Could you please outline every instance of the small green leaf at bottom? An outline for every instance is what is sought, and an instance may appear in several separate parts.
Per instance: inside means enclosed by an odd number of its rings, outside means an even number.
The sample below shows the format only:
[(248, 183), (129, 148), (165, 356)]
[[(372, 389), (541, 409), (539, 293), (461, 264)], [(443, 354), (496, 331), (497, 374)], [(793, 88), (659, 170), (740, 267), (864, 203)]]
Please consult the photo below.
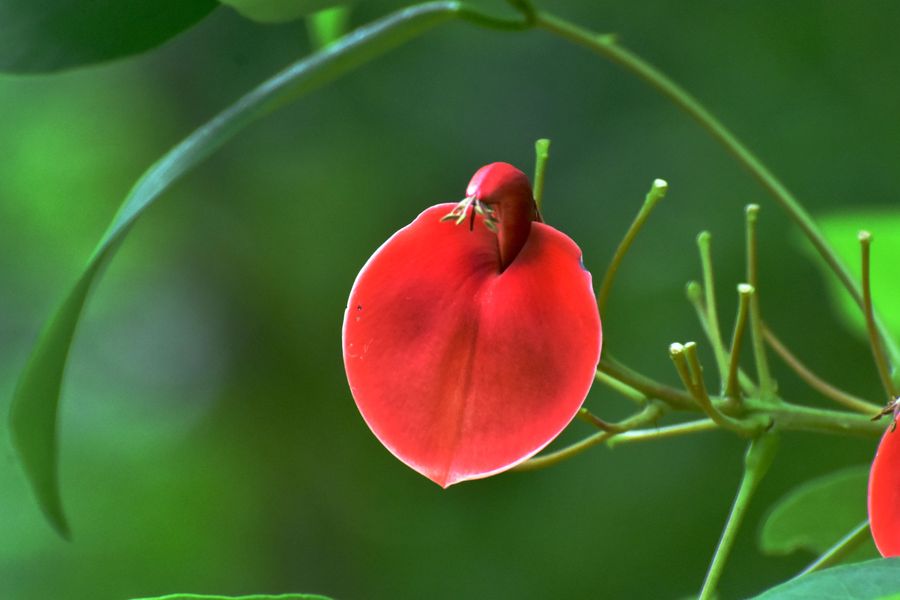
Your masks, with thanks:
[(753, 600), (804, 600), (808, 599), (825, 600), (900, 600), (900, 558), (877, 559), (859, 563), (839, 566), (802, 576), (775, 587), (757, 596)]
[[(813, 553), (823, 553), (866, 518), (866, 494), (869, 466), (860, 466), (841, 470), (806, 482), (791, 491), (775, 504), (765, 519), (759, 535), (759, 547), (765, 554), (782, 555), (803, 549)], [(872, 543), (867, 544), (849, 556), (852, 561), (878, 556)]]

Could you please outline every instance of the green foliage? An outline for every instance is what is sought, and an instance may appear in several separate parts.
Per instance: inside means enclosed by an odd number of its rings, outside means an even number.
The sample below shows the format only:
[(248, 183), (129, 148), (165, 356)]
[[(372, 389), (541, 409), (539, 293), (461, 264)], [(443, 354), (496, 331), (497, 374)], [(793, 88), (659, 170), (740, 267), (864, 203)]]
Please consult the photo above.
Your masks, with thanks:
[(229, 5), (246, 18), (263, 23), (275, 23), (291, 21), (311, 13), (340, 4), (344, 0), (218, 0), (223, 4)]
[(158, 597), (134, 599), (135, 600), (332, 600), (325, 596), (310, 594), (297, 594), (263, 595), (231, 596), (206, 595), (187, 594), (175, 594)]
[[(850, 468), (823, 476), (804, 483), (793, 490), (776, 503), (766, 518), (760, 532), (759, 541), (761, 550), (767, 554), (782, 555), (801, 550), (822, 554), (850, 530), (866, 519), (866, 495), (868, 472), (868, 466)], [(849, 556), (857, 560), (877, 555), (872, 542)]]
[(840, 566), (803, 576), (773, 588), (756, 597), (759, 600), (797, 600), (813, 598), (820, 600), (884, 600), (900, 598), (900, 557), (889, 559), (877, 559), (855, 564)]
[[(860, 230), (869, 231), (872, 235), (871, 283), (873, 303), (889, 330), (896, 335), (900, 335), (900, 280), (897, 276), (896, 257), (900, 256), (900, 212), (895, 210), (855, 209), (832, 214), (818, 220), (822, 231), (835, 250), (849, 267), (853, 275), (858, 279), (861, 275), (860, 246), (857, 235)], [(829, 288), (838, 313), (844, 322), (861, 336), (865, 336), (866, 329), (864, 317), (856, 304), (830, 274), (826, 273)]]
[(346, 33), (350, 12), (349, 6), (338, 6), (315, 12), (307, 17), (307, 25), (313, 44), (315, 48), (323, 48), (333, 43)]
[(57, 468), (57, 414), (61, 382), (68, 354), (80, 316), (92, 284), (102, 265), (113, 253), (136, 219), (181, 176), (195, 167), (237, 133), (259, 118), (317, 88), (370, 59), (452, 16), (457, 7), (450, 3), (433, 3), (390, 15), (362, 29), (359, 34), (323, 58), (316, 56), (297, 62), (247, 94), (184, 140), (148, 169), (130, 192), (78, 280), (46, 325), (18, 383), (11, 407), (10, 426), (12, 437), (40, 506), (55, 529), (63, 536), (68, 536), (68, 527), (60, 499)]
[(19, 73), (47, 72), (87, 65), (138, 53), (157, 46), (201, 20), (217, 6), (216, 0), (119, 0), (112, 2), (105, 0), (0, 0), (0, 71)]

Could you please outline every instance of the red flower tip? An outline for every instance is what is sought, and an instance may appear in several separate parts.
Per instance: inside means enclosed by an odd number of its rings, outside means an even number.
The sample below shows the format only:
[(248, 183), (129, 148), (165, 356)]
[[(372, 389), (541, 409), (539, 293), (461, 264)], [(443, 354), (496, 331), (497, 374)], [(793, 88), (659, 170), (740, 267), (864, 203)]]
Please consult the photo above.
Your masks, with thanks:
[[(509, 164), (495, 163), (478, 171), (469, 186), (469, 198), (458, 206), (443, 204), (430, 207), (383, 244), (361, 270), (352, 288), (343, 326), (343, 355), (351, 392), (364, 419), (378, 439), (402, 462), (444, 487), (463, 480), (481, 478), (510, 468), (534, 455), (556, 437), (576, 414), (592, 384), (601, 347), (601, 327), (589, 272), (582, 267), (579, 247), (563, 233), (534, 220), (534, 203), (527, 177)], [(446, 216), (461, 222), (469, 215), (475, 228), (457, 227), (440, 221)], [(489, 228), (495, 216), (499, 229), (496, 234)]]
[(900, 432), (896, 431), (893, 422), (881, 439), (870, 472), (868, 488), (868, 510), (871, 532), (877, 548), (884, 557), (900, 556)]
[(487, 205), (495, 210), (500, 224), (498, 236), (501, 270), (505, 269), (516, 257), (523, 246), (530, 232), (530, 222), (537, 219), (537, 212), (529, 180), (523, 172), (507, 163), (497, 162), (482, 167), (474, 174), (467, 187), (466, 196)]

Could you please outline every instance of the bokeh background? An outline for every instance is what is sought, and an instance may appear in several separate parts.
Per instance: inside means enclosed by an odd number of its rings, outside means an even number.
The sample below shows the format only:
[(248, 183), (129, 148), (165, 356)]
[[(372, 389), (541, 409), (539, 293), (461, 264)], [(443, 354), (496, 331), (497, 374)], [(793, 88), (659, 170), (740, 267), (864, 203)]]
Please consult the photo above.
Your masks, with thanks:
[[(342, 372), (340, 332), (346, 298), (357, 271), (380, 243), (429, 204), (460, 199), (470, 175), (487, 161), (508, 160), (531, 172), (535, 138), (553, 139), (545, 196), (545, 218), (578, 241), (597, 280), (654, 177), (666, 178), (672, 187), (626, 260), (603, 320), (606, 347), (624, 361), (674, 384), (666, 346), (702, 336), (682, 289), (700, 275), (694, 236), (702, 229), (712, 230), (723, 323), (729, 331), (743, 268), (743, 204), (761, 203), (761, 301), (768, 322), (811, 366), (859, 395), (880, 399), (877, 379), (864, 341), (835, 316), (825, 280), (782, 210), (699, 127), (640, 82), (602, 59), (538, 31), (510, 35), (451, 23), (265, 119), (242, 134), (179, 184), (139, 222), (95, 289), (71, 353), (61, 406), (62, 486), (75, 539), (62, 542), (42, 521), (3, 427), (0, 432), (0, 598), (114, 600), (182, 591), (231, 594), (307, 591), (343, 599), (684, 597), (698, 590), (738, 482), (744, 442), (726, 433), (592, 451), (547, 471), (499, 476), (442, 490), (393, 459), (372, 436), (356, 411)], [(0, 78), (0, 410), (4, 415), (16, 380), (43, 321), (75, 277), (132, 183), (162, 153), (245, 91), (311, 49), (302, 23), (260, 26), (223, 7), (186, 34), (144, 56), (55, 75)], [(592, 28), (621, 34), (623, 41), (691, 90), (760, 155), (817, 216), (863, 207), (896, 208), (900, 181), (900, 39), (895, 35), (900, 6), (893, 2), (603, 2), (558, 2), (553, 10)], [(794, 434), (784, 437), (779, 457), (760, 490), (721, 585), (722, 597), (746, 597), (796, 573), (812, 556), (763, 557), (754, 545), (759, 521), (771, 504), (798, 483), (838, 468), (870, 461), (876, 441)], [(596, 385), (586, 404), (608, 420), (627, 416), (629, 403)], [(781, 391), (794, 401), (826, 405), (775, 361)], [(371, 0), (354, 7), (357, 25), (402, 5), (397, 1)], [(570, 441), (591, 432), (576, 422), (562, 437)]]

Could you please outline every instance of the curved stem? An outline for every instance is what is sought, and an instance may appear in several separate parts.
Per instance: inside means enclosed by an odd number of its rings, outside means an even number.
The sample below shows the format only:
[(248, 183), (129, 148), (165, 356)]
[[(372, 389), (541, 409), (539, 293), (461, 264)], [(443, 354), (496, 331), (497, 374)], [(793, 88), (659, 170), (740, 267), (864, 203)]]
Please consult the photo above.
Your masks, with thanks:
[(637, 215), (616, 250), (604, 275), (597, 295), (600, 314), (604, 313), (605, 305), (620, 264), (638, 233), (643, 226), (653, 209), (665, 196), (668, 189), (668, 183), (661, 179), (655, 179)]
[[(514, 471), (531, 471), (551, 466), (566, 460), (606, 441), (618, 433), (611, 431), (601, 431), (589, 437), (557, 451), (527, 460), (512, 469)], [(665, 413), (665, 408), (657, 403), (651, 403), (641, 412), (616, 424), (617, 431), (626, 431), (645, 426), (658, 420)]]
[(820, 378), (807, 367), (783, 344), (767, 326), (763, 323), (762, 330), (765, 340), (794, 372), (811, 387), (828, 398), (851, 409), (864, 414), (873, 415), (880, 411), (881, 407), (865, 400), (852, 395), (839, 389)]
[(620, 433), (625, 431), (620, 424), (611, 423), (606, 421), (598, 416), (592, 413), (588, 408), (582, 407), (577, 414), (576, 417), (588, 424), (608, 433)]
[[(757, 180), (787, 212), (791, 218), (801, 229), (859, 306), (863, 306), (862, 293), (849, 271), (828, 243), (810, 216), (780, 180), (776, 178), (746, 146), (696, 99), (668, 77), (644, 60), (615, 42), (613, 38), (592, 32), (545, 12), (537, 12), (534, 16), (534, 25), (571, 42), (582, 46), (608, 59), (643, 80), (699, 123), (710, 135), (724, 146)], [(900, 348), (881, 321), (876, 319), (878, 328), (884, 339), (893, 363), (900, 363)]]

